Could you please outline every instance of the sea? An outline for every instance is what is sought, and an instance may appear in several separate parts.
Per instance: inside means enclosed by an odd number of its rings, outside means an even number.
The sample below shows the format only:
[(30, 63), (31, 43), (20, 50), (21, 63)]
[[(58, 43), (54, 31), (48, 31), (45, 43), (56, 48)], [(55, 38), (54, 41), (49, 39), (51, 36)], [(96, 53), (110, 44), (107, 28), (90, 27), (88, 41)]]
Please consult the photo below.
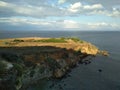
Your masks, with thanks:
[(63, 78), (62, 80), (50, 81), (43, 82), (41, 79), (40, 83), (35, 83), (37, 84), (33, 85), (27, 89), (25, 90), (120, 90), (120, 31), (10, 31), (7, 32), (0, 32), (0, 39), (6, 38), (10, 38), (29, 37), (69, 37), (77, 37), (83, 40), (90, 42), (98, 47), (99, 49), (108, 51), (110, 55), (108, 57), (102, 56), (98, 56), (94, 58), (93, 58), (91, 63), (86, 65), (84, 64), (80, 64), (69, 73), (69, 77)]

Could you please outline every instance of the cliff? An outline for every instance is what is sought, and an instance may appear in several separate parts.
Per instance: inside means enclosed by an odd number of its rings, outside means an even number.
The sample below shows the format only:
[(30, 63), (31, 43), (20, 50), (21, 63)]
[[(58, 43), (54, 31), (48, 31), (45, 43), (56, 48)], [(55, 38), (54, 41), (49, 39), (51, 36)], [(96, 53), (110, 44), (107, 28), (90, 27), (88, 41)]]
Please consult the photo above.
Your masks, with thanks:
[(48, 38), (20, 38), (18, 39), (5, 39), (1, 40), (0, 45), (0, 90), (21, 90), (25, 89), (25, 87), (31, 85), (29, 84), (34, 83), (38, 80), (45, 78), (59, 78), (63, 77), (66, 73), (70, 71), (70, 69), (77, 65), (78, 63), (89, 63), (87, 59), (87, 62), (84, 60), (89, 56), (94, 56), (98, 54), (103, 52), (98, 49), (98, 48), (91, 44), (87, 42), (73, 38)]

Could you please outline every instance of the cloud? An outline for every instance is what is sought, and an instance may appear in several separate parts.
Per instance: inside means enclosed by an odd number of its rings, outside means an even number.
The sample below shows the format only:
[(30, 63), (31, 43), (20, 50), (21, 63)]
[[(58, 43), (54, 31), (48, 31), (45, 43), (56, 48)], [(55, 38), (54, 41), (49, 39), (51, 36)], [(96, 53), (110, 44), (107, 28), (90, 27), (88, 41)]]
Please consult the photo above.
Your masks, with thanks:
[(64, 28), (79, 28), (79, 23), (75, 21), (71, 20), (65, 20), (61, 23), (63, 23)]
[[(104, 7), (106, 8), (104, 9), (108, 9), (111, 10), (113, 8), (111, 7), (118, 6), (120, 6), (120, 1), (118, 0), (67, 0), (68, 3), (74, 3), (79, 2), (83, 3), (87, 5), (100, 4)], [(119, 7), (119, 8), (120, 8), (120, 7)]]
[(104, 7), (100, 4), (96, 4), (92, 5), (86, 5), (82, 7), (87, 10), (91, 10), (102, 9)]
[(80, 2), (76, 2), (76, 3), (70, 5), (70, 7), (68, 9), (69, 11), (74, 12), (78, 12), (80, 8), (81, 6), (82, 8), (82, 4)]
[(66, 2), (66, 0), (58, 0), (58, 4), (62, 4)]
[(79, 10), (83, 11), (88, 10), (94, 10), (103, 9), (103, 6), (100, 4), (87, 5), (84, 5), (79, 2), (75, 3), (71, 5), (70, 5), (69, 9), (72, 11), (73, 10), (79, 11)]
[(7, 3), (2, 1), (1, 1), (0, 0), (0, 5), (1, 7), (4, 6), (2, 7), (7, 6)]
[[(14, 27), (14, 26), (18, 27), (19, 26), (23, 27), (24, 26), (30, 26), (37, 27), (38, 29), (42, 27), (47, 29), (51, 28), (74, 29), (81, 29), (79, 30), (86, 29), (120, 29), (119, 27), (120, 19), (119, 21), (120, 13), (120, 1), (118, 0), (83, 0), (57, 0), (59, 1), (53, 0), (30, 0), (1, 0), (0, 3), (0, 28), (3, 28), (2, 25), (4, 26), (6, 25), (10, 26), (10, 25)], [(87, 21), (85, 18), (86, 17), (92, 18)], [(93, 17), (95, 16), (97, 20), (96, 21)], [(83, 17), (84, 15), (84, 19), (80, 18), (78, 17)], [(106, 20), (102, 19), (105, 18), (106, 18)], [(109, 21), (111, 22), (113, 23), (109, 23)]]
[(71, 4), (66, 8), (61, 8), (59, 7), (46, 4), (43, 4), (39, 6), (36, 6), (28, 4), (20, 4), (20, 5), (13, 3), (6, 2), (0, 1), (0, 14), (1, 12), (0, 16), (2, 17), (15, 16), (27, 16), (40, 18), (44, 18), (52, 16), (52, 17), (54, 16), (58, 17), (71, 16), (84, 15), (96, 15), (96, 14), (109, 16), (120, 17), (120, 10), (111, 10), (113, 11), (104, 10), (104, 8), (101, 4), (97, 3), (99, 4), (85, 5), (80, 2), (78, 2)]
[(0, 19), (0, 23), (9, 23), (9, 25), (16, 26), (20, 26), (24, 25), (28, 26), (32, 25), (33, 27), (33, 25), (39, 27), (39, 28), (43, 27), (48, 29), (51, 28), (63, 28), (61, 29), (65, 28), (67, 29), (74, 28), (79, 28), (79, 27), (78, 23), (72, 20), (65, 20), (51, 21), (44, 21), (39, 19), (38, 21), (38, 19), (34, 19), (30, 20), (25, 18), (18, 18), (12, 17), (10, 18), (2, 18)]
[(75, 3), (69, 6), (68, 9), (69, 12), (74, 13), (73, 15), (82, 15), (80, 14), (85, 15), (103, 15), (113, 17), (120, 17), (120, 10), (115, 8), (109, 11), (110, 10), (105, 10), (103, 6), (104, 5), (98, 4), (88, 5), (84, 5), (79, 2)]
[(108, 23), (102, 22), (100, 23), (88, 23), (88, 27), (89, 26), (93, 29), (99, 28), (102, 27), (108, 27), (110, 25)]
[(98, 22), (96, 23), (88, 23), (88, 26), (92, 29), (104, 30), (104, 29), (108, 30), (106, 29), (110, 30), (112, 29), (119, 30), (120, 29), (119, 24), (111, 23), (102, 22)]
[(4, 17), (7, 16), (24, 16), (39, 17), (43, 17), (56, 16), (60, 16), (65, 14), (65, 13), (62, 9), (55, 7), (47, 5), (42, 5), (38, 7), (39, 6), (34, 6), (30, 5), (26, 4), (28, 5), (18, 5), (5, 2), (1, 1), (0, 2), (0, 9), (1, 15), (0, 16)]
[(19, 25), (17, 26), (21, 25), (26, 24), (40, 26), (38, 25), (43, 26), (50, 26), (52, 24), (49, 22), (36, 19), (28, 20), (30, 19), (22, 18), (12, 17), (10, 18), (2, 18), (0, 19), (0, 23), (4, 22), (5, 24), (5, 22), (10, 24), (13, 25)]
[(99, 10), (103, 10), (103, 6), (100, 4), (86, 5), (81, 4), (83, 3), (78, 2), (73, 4), (72, 4), (68, 7), (68, 11), (73, 12), (71, 13), (82, 14), (88, 14), (92, 12), (92, 11)]
[[(84, 30), (82, 29), (87, 30), (95, 30), (99, 29), (100, 30), (107, 29), (111, 30), (110, 29), (120, 29), (120, 28), (119, 28), (120, 24), (112, 23), (100, 22), (92, 23), (90, 22), (86, 24), (82, 23), (72, 20), (68, 19), (69, 20), (65, 19), (67, 20), (61, 20), (47, 21), (39, 19), (40, 20), (33, 18), (35, 19), (29, 20), (31, 19), (21, 18), (16, 18), (13, 17), (9, 18), (1, 18), (0, 20), (0, 24), (1, 24), (0, 27), (2, 27), (1, 25), (5, 24), (4, 25), (6, 24), (6, 22), (9, 27), (10, 25), (15, 27), (24, 26), (35, 26), (39, 29), (38, 30), (42, 28), (43, 29), (49, 30), (50, 28), (55, 29), (64, 29), (79, 30)], [(33, 29), (35, 28), (30, 28)]]
[(89, 13), (89, 15), (103, 15), (111, 17), (118, 17), (119, 19), (120, 15), (120, 10), (116, 10), (118, 9), (110, 11), (104, 10), (95, 10)]
[(69, 7), (72, 9), (77, 9), (81, 7), (83, 5), (79, 2), (73, 4)]
[(117, 17), (120, 17), (120, 10), (113, 10), (113, 12), (111, 13), (106, 14), (109, 16)]

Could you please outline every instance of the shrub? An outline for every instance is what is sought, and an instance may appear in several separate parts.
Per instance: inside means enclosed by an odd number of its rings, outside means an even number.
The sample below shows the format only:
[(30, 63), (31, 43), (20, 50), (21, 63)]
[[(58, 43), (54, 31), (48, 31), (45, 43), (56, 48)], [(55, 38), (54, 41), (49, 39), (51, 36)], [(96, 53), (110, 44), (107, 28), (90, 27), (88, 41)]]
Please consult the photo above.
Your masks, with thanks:
[(76, 42), (80, 41), (80, 39), (78, 38), (73, 38), (75, 37), (71, 38), (70, 39)]
[(43, 66), (42, 65), (39, 69), (39, 72), (42, 73), (45, 71), (45, 67)]
[(15, 63), (13, 65), (15, 70), (16, 68), (17, 71), (17, 76), (22, 76), (24, 70), (22, 65)]
[(24, 42), (24, 40), (16, 39), (14, 39), (13, 42)]
[(81, 52), (79, 51), (75, 51), (74, 53), (76, 56), (81, 55)]
[(35, 71), (33, 69), (30, 73), (30, 77), (33, 77), (35, 73)]
[(46, 62), (49, 66), (51, 70), (56, 70), (54, 69), (60, 68), (60, 66), (58, 62), (52, 58), (49, 57), (45, 59)]
[(7, 67), (6, 63), (5, 63), (2, 61), (0, 61), (0, 74), (4, 74), (5, 73), (7, 69), (5, 68)]
[(64, 37), (59, 38), (62, 40), (63, 40), (67, 39)]
[(36, 42), (47, 42), (50, 43), (48, 42), (59, 43), (63, 43), (67, 42), (63, 39), (59, 38), (52, 38), (48, 39), (38, 40), (33, 41)]
[(36, 64), (30, 61), (24, 61), (25, 66), (28, 67), (35, 66)]
[(3, 58), (8, 61), (11, 62), (18, 62), (16, 63), (20, 62), (19, 63), (22, 61), (20, 57), (18, 55), (10, 53), (2, 53), (1, 57), (2, 55), (2, 59)]
[(76, 37), (71, 37), (66, 39), (70, 39), (74, 41), (74, 42), (78, 42), (83, 43), (84, 41)]
[(11, 43), (7, 42), (4, 42), (4, 44), (9, 45)]

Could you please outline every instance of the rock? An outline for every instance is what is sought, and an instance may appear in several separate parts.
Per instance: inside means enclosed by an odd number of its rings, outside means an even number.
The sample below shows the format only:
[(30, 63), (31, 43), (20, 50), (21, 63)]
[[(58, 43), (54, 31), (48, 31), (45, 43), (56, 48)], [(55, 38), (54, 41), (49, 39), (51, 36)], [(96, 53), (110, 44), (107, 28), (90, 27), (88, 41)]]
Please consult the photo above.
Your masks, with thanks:
[(81, 53), (84, 53), (90, 55), (96, 55), (98, 52), (98, 48), (93, 45), (90, 43), (83, 45), (83, 47), (81, 49)]
[(49, 86), (49, 88), (53, 88), (54, 87), (54, 83), (51, 83), (53, 84)]
[(106, 50), (102, 51), (104, 50), (100, 51), (99, 50), (99, 54), (106, 56), (110, 56), (109, 55), (108, 51), (104, 51)]
[(62, 90), (63, 90), (63, 88), (60, 84), (59, 86), (59, 89)]
[(66, 86), (66, 84), (63, 85)]
[(72, 76), (68, 74), (67, 76), (70, 77)]
[(98, 69), (99, 72), (102, 72), (102, 69)]
[(55, 78), (61, 78), (64, 74), (64, 72), (60, 69), (56, 69), (54, 73)]

